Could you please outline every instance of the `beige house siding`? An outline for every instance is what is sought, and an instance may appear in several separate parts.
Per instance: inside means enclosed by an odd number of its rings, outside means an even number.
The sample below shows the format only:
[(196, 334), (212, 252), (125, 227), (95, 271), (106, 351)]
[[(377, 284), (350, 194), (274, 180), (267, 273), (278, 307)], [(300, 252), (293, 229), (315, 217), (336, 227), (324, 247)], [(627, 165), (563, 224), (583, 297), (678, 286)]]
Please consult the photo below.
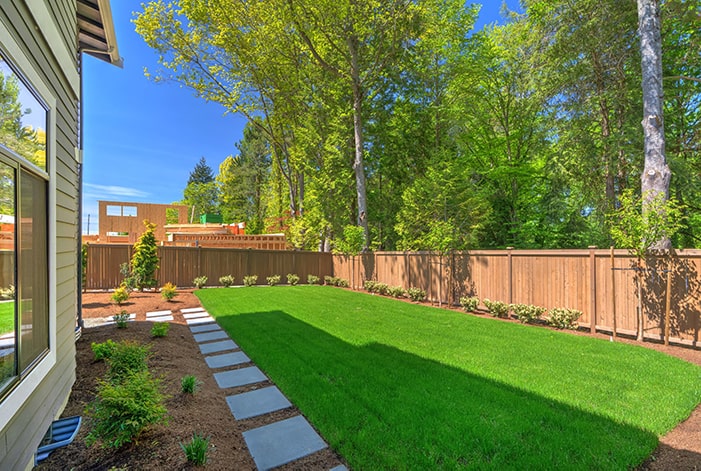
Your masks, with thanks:
[[(33, 72), (56, 100), (55, 107), (49, 111), (55, 121), (53, 137), (51, 125), (47, 131), (48, 146), (54, 145), (55, 160), (48, 163), (55, 168), (49, 188), (49, 202), (54, 204), (53, 218), (48, 225), (55, 230), (55, 239), (48, 244), (55, 249), (49, 258), (49, 272), (56, 275), (49, 278), (51, 328), (55, 335), (51, 337), (50, 349), (56, 360), (0, 433), (0, 469), (23, 469), (33, 462), (33, 454), (51, 422), (60, 414), (75, 379), (75, 359), (74, 328), (77, 309), (76, 251), (78, 197), (78, 167), (74, 158), (78, 144), (78, 115), (79, 99), (75, 85), (77, 79), (76, 12), (76, 0), (37, 1), (33, 0), (0, 1), (0, 22), (11, 38), (0, 36), (0, 44), (12, 39), (17, 44)], [(72, 63), (65, 64), (65, 57), (73, 58)], [(45, 26), (52, 23), (54, 30), (48, 31)], [(53, 43), (56, 33), (61, 40)]]

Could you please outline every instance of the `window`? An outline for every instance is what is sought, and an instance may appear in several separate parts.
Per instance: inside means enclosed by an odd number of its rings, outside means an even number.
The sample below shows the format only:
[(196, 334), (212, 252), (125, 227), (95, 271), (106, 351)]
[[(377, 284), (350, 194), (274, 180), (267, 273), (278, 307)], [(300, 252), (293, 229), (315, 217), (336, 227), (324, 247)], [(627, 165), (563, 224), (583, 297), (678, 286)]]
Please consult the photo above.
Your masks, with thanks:
[(49, 348), (48, 229), (48, 181), (46, 151), (47, 110), (21, 76), (15, 72), (0, 52), (0, 395), (6, 392), (44, 356)]
[(137, 206), (107, 205), (106, 208), (106, 216), (112, 216), (137, 217)]

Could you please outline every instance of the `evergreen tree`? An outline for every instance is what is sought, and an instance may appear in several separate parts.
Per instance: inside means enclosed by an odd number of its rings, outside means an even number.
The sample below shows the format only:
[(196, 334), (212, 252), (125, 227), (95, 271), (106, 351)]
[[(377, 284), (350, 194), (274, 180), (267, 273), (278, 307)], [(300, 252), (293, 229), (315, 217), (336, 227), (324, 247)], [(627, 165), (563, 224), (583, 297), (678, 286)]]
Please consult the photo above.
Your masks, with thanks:
[(133, 247), (133, 254), (131, 260), (131, 272), (130, 276), (134, 287), (142, 290), (146, 287), (152, 287), (158, 284), (154, 274), (159, 267), (159, 263), (157, 243), (154, 232), (156, 225), (144, 219), (145, 230)]
[(201, 157), (199, 161), (196, 165), (193, 170), (190, 174), (187, 184), (188, 186), (194, 183), (205, 184), (210, 183), (214, 181), (214, 173), (212, 168), (208, 165), (207, 165), (205, 157)]

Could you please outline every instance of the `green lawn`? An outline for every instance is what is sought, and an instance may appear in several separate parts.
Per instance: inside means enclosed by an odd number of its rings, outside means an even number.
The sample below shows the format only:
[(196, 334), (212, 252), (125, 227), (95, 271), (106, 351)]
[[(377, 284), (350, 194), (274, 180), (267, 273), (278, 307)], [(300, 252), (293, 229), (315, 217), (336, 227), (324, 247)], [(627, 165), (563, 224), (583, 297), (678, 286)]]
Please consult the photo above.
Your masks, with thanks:
[(14, 310), (15, 302), (0, 302), (0, 335), (10, 332), (14, 330)]
[(638, 465), (656, 448), (658, 438), (686, 417), (701, 399), (701, 368), (649, 349), (561, 333), (543, 328), (514, 324), (323, 286), (233, 288), (196, 291), (203, 304), (251, 358), (275, 382), (354, 469), (627, 469)]

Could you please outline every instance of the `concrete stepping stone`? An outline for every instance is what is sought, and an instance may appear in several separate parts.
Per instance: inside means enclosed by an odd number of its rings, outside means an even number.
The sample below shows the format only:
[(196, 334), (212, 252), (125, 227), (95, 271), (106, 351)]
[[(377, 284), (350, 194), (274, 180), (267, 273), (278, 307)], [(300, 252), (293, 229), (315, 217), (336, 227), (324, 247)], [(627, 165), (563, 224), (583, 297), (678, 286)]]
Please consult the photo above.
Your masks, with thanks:
[(244, 432), (243, 435), (249, 450), (259, 470), (266, 470), (280, 466), (319, 451), (327, 446), (323, 440), (314, 430), (304, 417), (296, 416), (291, 418)]
[(189, 308), (181, 309), (180, 312), (184, 314), (188, 313), (192, 313), (197, 312), (204, 311), (206, 310), (202, 307), (196, 307), (194, 308)]
[(162, 310), (164, 311), (159, 311), (147, 312), (146, 314), (146, 318), (148, 319), (152, 317), (161, 317), (171, 315), (173, 314), (171, 310)]
[(256, 390), (226, 397), (227, 402), (232, 413), (237, 420), (241, 420), (283, 409), (293, 406), (288, 399), (283, 395), (277, 387), (272, 386)]
[(232, 340), (228, 339), (229, 340), (224, 340), (215, 342), (200, 344), (199, 345), (201, 353), (205, 355), (224, 351), (237, 349), (239, 348)]
[(169, 316), (156, 317), (152, 317), (146, 318), (146, 321), (158, 322), (162, 322), (173, 321), (174, 319), (175, 318), (171, 315), (167, 315)]
[(210, 317), (208, 312), (204, 311), (200, 312), (184, 314), (183, 313), (183, 318), (186, 319), (194, 319), (206, 317)]
[(213, 369), (237, 365), (250, 362), (250, 358), (242, 351), (237, 351), (228, 353), (204, 357), (209, 367)]
[(229, 338), (227, 333), (222, 330), (213, 331), (202, 333), (194, 334), (194, 338), (197, 343), (201, 343), (216, 340), (225, 339)]
[(192, 319), (186, 319), (186, 324), (189, 325), (196, 325), (214, 322), (214, 320), (211, 316), (207, 316), (207, 317)]
[(213, 322), (212, 323), (208, 323), (200, 325), (196, 325), (189, 328), (193, 334), (198, 333), (207, 332), (216, 330), (220, 330), (220, 326)]
[(223, 389), (235, 387), (266, 381), (267, 378), (258, 367), (254, 366), (233, 370), (213, 374), (218, 386)]

